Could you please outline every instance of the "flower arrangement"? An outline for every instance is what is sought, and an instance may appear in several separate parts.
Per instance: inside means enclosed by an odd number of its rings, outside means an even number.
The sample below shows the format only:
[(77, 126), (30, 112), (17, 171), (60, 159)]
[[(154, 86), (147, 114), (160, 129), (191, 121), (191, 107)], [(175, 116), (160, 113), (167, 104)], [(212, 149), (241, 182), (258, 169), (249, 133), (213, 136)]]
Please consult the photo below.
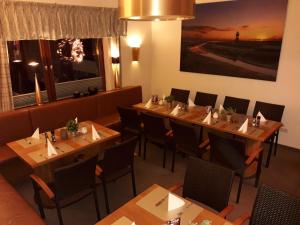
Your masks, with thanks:
[(77, 120), (69, 120), (66, 125), (67, 130), (73, 133), (76, 133), (78, 130), (79, 126), (77, 122), (75, 121)]

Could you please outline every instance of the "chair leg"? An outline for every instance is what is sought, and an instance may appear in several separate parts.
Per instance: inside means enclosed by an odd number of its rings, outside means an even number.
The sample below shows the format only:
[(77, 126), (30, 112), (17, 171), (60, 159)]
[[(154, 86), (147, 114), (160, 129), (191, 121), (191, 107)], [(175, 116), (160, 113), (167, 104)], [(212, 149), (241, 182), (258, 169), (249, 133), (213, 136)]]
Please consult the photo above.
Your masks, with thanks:
[(147, 138), (145, 138), (144, 143), (144, 160), (146, 160), (146, 150), (147, 142), (148, 142)]
[(172, 155), (172, 164), (171, 171), (174, 172), (175, 168), (175, 159), (176, 155), (176, 151), (174, 148)]
[(139, 138), (139, 145), (138, 156), (141, 156), (142, 146), (142, 135), (139, 135), (138, 140)]
[(97, 220), (98, 222), (101, 218), (99, 207), (97, 195), (96, 188), (94, 188), (93, 193), (94, 200), (95, 204), (95, 207), (97, 216)]
[(41, 218), (44, 219), (45, 219), (45, 214), (44, 209), (41, 202), (41, 197), (39, 191), (39, 189), (35, 183), (33, 181), (33, 186), (35, 194), (37, 199), (37, 203)]
[(274, 143), (274, 136), (273, 136), (270, 141), (269, 149), (266, 163), (265, 167), (268, 168), (269, 166), (272, 154), (273, 147)]
[(243, 176), (244, 175), (240, 176), (240, 180), (238, 190), (237, 196), (236, 203), (239, 203), (241, 192), (241, 191), (243, 184), (243, 178), (244, 180)]
[(135, 174), (134, 170), (134, 166), (132, 164), (131, 168), (132, 167), (131, 171), (132, 183), (133, 192), (134, 198), (137, 194), (136, 189)]
[(274, 152), (274, 156), (278, 155), (277, 154), (278, 141), (279, 137), (279, 132), (278, 130), (275, 136), (275, 143)]
[(163, 168), (165, 168), (166, 163), (166, 159), (167, 149), (168, 148), (164, 147), (163, 152)]
[(111, 213), (110, 212), (109, 204), (108, 197), (107, 189), (106, 182), (104, 179), (102, 179), (103, 187), (105, 201), (107, 214)]
[(61, 210), (59, 203), (56, 201), (55, 202), (56, 208), (59, 221), (59, 224), (62, 225), (63, 225), (63, 222)]

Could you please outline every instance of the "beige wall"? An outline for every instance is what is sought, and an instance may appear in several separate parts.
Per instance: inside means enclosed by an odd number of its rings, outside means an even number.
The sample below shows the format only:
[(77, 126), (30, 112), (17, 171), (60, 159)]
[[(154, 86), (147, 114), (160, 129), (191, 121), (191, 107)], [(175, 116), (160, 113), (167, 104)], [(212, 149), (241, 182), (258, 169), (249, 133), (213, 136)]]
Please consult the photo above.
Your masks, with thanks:
[(181, 23), (177, 21), (171, 22), (152, 22), (152, 53), (151, 62), (152, 68), (151, 93), (164, 94), (168, 94), (171, 87), (185, 88), (192, 90), (192, 99), (197, 90), (201, 91), (214, 93), (219, 95), (218, 102), (223, 102), (224, 96), (228, 95), (251, 99), (251, 105), (248, 113), (252, 113), (255, 101), (258, 100), (286, 105), (283, 122), (287, 131), (281, 133), (280, 143), (300, 149), (300, 105), (299, 101), (300, 87), (300, 27), (299, 23), (300, 19), (300, 0), (289, 0), (288, 14), (285, 34), (279, 69), (277, 82), (270, 82), (255, 80), (230, 77), (216, 76), (202, 74), (179, 72), (180, 60)]
[(130, 37), (131, 35), (138, 36), (142, 39), (142, 43), (140, 49), (140, 59), (138, 63), (132, 63), (132, 51), (130, 47), (128, 47), (126, 37), (122, 38), (121, 44), (122, 76), (122, 86), (137, 85), (142, 85), (143, 89), (143, 96), (144, 100), (149, 98), (151, 94), (151, 74), (152, 69), (151, 66), (152, 44), (152, 22), (128, 22), (128, 29), (127, 36)]

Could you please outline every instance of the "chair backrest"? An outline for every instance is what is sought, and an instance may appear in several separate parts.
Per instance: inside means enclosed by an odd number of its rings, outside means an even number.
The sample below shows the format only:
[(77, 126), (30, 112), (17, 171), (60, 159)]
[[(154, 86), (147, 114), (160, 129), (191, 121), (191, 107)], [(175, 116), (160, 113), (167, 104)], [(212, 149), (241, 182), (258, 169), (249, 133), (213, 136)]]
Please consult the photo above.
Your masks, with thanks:
[(140, 118), (138, 113), (135, 109), (128, 107), (123, 106), (119, 106), (117, 107), (121, 120), (121, 124), (122, 128), (129, 128), (137, 130), (140, 130), (141, 126), (141, 123)]
[(227, 207), (234, 177), (234, 172), (231, 170), (209, 162), (196, 158), (190, 158), (187, 164), (187, 168), (184, 181), (183, 192), (183, 197), (187, 197), (202, 203), (218, 211), (220, 211)]
[(280, 105), (268, 103), (257, 101), (254, 109), (253, 116), (256, 117), (257, 113), (260, 111), (266, 119), (276, 121), (281, 122), (283, 114), (285, 107), (284, 105)]
[(141, 119), (144, 126), (143, 128), (145, 136), (149, 138), (161, 139), (165, 138), (165, 136), (167, 132), (167, 130), (165, 126), (164, 118), (148, 113), (141, 113)]
[(238, 98), (227, 96), (226, 95), (223, 105), (225, 109), (231, 108), (235, 110), (237, 114), (238, 113), (243, 114), (247, 114), (248, 109), (250, 101), (251, 100)]
[(246, 167), (245, 163), (244, 163), (246, 159), (246, 144), (236, 139), (229, 138), (219, 135), (211, 133), (208, 133), (210, 145), (211, 147), (211, 161), (222, 165), (231, 169), (235, 171), (240, 170), (238, 171), (243, 171)]
[(269, 225), (274, 224), (283, 225), (287, 224), (300, 225), (300, 198), (291, 195), (284, 192), (271, 187), (270, 186), (262, 185), (259, 189), (257, 195), (255, 203), (253, 208), (252, 215), (250, 221), (250, 225)]
[(186, 90), (173, 88), (172, 87), (170, 95), (173, 96), (174, 96), (175, 100), (176, 101), (184, 103), (188, 103), (189, 93), (190, 95), (190, 90)]
[(102, 159), (100, 163), (102, 170), (103, 168), (103, 175), (106, 176), (113, 173), (117, 172), (123, 169), (129, 168), (129, 167), (133, 165), (135, 148), (137, 143), (137, 138), (133, 137), (121, 143), (112, 146), (106, 149), (104, 154), (103, 161)]
[(189, 151), (194, 152), (198, 149), (200, 133), (198, 131), (197, 133), (196, 127), (186, 124), (181, 123), (174, 120), (170, 120), (170, 123), (174, 137), (174, 141), (177, 147)]
[(201, 92), (197, 92), (196, 95), (194, 102), (196, 105), (203, 106), (212, 106), (212, 108), (215, 108), (216, 101), (218, 96), (214, 94), (207, 93)]
[(70, 165), (59, 168), (54, 171), (54, 183), (56, 199), (59, 200), (76, 194), (87, 189), (91, 188), (95, 186), (95, 171), (98, 158), (98, 155), (83, 161), (79, 161)]

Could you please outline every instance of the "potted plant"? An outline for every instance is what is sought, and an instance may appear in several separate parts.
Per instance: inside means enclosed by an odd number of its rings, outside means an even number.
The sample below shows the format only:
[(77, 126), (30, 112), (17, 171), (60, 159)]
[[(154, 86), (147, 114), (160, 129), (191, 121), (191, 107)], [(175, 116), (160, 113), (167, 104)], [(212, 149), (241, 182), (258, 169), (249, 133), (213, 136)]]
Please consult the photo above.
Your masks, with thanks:
[(170, 109), (171, 108), (173, 107), (173, 103), (175, 99), (175, 97), (171, 95), (166, 97), (164, 98), (166, 99), (164, 99), (167, 103)]
[(77, 120), (69, 120), (66, 125), (67, 130), (74, 136), (75, 136), (78, 131), (79, 126), (77, 122), (75, 121)]

